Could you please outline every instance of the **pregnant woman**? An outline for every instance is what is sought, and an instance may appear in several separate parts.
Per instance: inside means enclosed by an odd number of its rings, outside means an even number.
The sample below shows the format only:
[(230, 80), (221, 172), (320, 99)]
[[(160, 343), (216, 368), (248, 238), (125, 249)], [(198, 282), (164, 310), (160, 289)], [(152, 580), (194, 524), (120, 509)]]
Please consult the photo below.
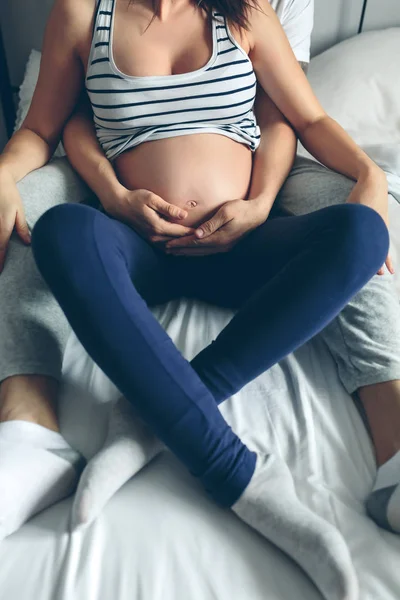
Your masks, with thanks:
[[(12, 138), (1, 161), (16, 180), (48, 161), (85, 82), (93, 111), (98, 139), (126, 189), (136, 190), (127, 201), (106, 208), (108, 215), (85, 205), (62, 205), (49, 210), (37, 223), (32, 238), (36, 262), (83, 345), (159, 438), (166, 444), (220, 505), (231, 509), (242, 519), (289, 554), (309, 574), (327, 599), (357, 598), (357, 582), (342, 537), (298, 501), (287, 467), (272, 456), (258, 455), (246, 447), (222, 418), (217, 405), (323, 329), (388, 260), (387, 187), (384, 174), (321, 108), (291, 50), (275, 14), (266, 2), (259, 7), (238, 1), (217, 3), (161, 0), (155, 8), (149, 1), (100, 0), (93, 17), (93, 1), (57, 0), (47, 28), (39, 82), (24, 128)], [(261, 141), (253, 109), (257, 81), (296, 130), (304, 146), (321, 162), (357, 181), (347, 204), (326, 208), (302, 217), (267, 218), (270, 209), (254, 191), (258, 182), (251, 182), (252, 155)], [(188, 363), (149, 310), (149, 306), (184, 295), (237, 309), (235, 316), (214, 342)], [(88, 173), (87, 177), (96, 189), (96, 173)], [(367, 204), (381, 205), (381, 216)]]

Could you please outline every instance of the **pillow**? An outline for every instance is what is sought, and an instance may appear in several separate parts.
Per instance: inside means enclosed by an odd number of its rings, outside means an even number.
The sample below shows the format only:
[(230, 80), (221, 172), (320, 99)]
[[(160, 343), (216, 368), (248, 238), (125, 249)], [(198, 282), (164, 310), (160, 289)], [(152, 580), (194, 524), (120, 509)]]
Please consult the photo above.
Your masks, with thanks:
[(309, 80), (324, 109), (345, 128), (358, 144), (364, 145), (400, 143), (400, 73), (399, 68), (400, 46), (400, 27), (390, 29), (367, 32), (349, 39), (331, 48), (313, 59), (310, 64), (309, 73)]
[[(25, 71), (24, 78), (19, 90), (19, 101), (17, 109), (17, 113), (15, 127), (15, 131), (19, 129), (28, 112), (39, 75), (41, 55), (40, 51), (32, 50), (28, 59)], [(55, 152), (53, 157), (58, 157), (65, 156), (65, 151), (61, 142)]]

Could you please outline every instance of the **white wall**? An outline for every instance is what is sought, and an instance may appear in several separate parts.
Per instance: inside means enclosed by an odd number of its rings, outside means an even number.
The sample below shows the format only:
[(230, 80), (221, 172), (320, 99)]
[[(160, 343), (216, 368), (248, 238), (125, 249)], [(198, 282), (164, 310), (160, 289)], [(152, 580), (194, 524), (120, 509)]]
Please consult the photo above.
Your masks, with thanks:
[[(312, 38), (312, 55), (318, 54), (324, 50), (341, 41), (357, 34), (362, 10), (363, 0), (315, 0), (315, 21), (314, 30)], [(376, 0), (369, 0), (370, 3)], [(400, 2), (400, 0), (395, 0), (396, 2)]]
[(55, 0), (0, 0), (1, 10), (0, 16), (1, 20), (4, 43), (6, 49), (12, 84), (16, 86), (22, 82), (26, 61), (32, 48), (40, 49), (45, 21), (45, 17), (49, 12)]
[[(369, 0), (366, 13), (363, 30), (381, 29), (396, 26), (400, 26), (400, 0)], [(400, 57), (396, 58), (400, 61)]]
[[(357, 34), (364, 0), (315, 0), (315, 26), (313, 35), (312, 54), (317, 54), (341, 41)], [(390, 27), (400, 27), (400, 0), (368, 0), (367, 9), (364, 21), (363, 31), (382, 29)]]

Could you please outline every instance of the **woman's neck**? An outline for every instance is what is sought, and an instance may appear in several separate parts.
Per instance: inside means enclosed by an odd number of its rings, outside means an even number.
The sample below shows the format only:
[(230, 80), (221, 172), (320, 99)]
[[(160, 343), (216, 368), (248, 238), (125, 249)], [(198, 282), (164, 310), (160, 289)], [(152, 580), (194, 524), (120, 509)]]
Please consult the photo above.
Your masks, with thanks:
[[(196, 8), (195, 4), (190, 0), (155, 0), (155, 16), (159, 21), (164, 22), (171, 18), (175, 14), (186, 8), (186, 10), (189, 6), (193, 6), (194, 10)], [(132, 2), (132, 0), (119, 0), (125, 2), (128, 8), (133, 4), (141, 4), (148, 9), (153, 13), (153, 2), (150, 0), (140, 0)]]

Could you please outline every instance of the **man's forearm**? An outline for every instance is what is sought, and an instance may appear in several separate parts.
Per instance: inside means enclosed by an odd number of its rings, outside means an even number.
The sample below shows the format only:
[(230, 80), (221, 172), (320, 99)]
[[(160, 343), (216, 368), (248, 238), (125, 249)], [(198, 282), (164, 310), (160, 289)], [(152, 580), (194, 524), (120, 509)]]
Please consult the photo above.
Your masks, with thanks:
[(254, 155), (251, 182), (248, 198), (259, 208), (263, 216), (267, 218), (278, 193), (291, 170), (296, 155), (297, 139), (295, 132), (289, 123), (263, 90), (259, 89), (257, 93), (256, 113), (261, 132), (260, 144)]
[(69, 161), (82, 178), (98, 197), (101, 203), (108, 212), (112, 212), (113, 207), (127, 190), (119, 181), (112, 165), (105, 155), (97, 139), (91, 115), (86, 106), (81, 103), (64, 129), (63, 142)]

